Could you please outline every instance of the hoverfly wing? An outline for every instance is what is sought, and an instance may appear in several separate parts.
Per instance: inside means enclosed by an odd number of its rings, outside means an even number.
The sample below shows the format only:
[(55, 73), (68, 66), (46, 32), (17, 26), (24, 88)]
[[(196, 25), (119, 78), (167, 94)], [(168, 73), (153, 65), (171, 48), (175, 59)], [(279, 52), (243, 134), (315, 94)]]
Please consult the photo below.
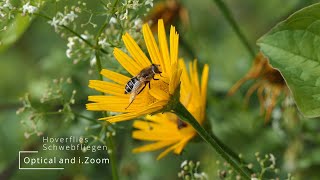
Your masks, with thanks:
[(143, 83), (139, 81), (137, 81), (134, 85), (131, 91), (130, 95), (129, 104), (125, 109), (126, 109), (132, 104), (135, 99), (135, 98), (138, 94), (140, 89), (143, 87)]

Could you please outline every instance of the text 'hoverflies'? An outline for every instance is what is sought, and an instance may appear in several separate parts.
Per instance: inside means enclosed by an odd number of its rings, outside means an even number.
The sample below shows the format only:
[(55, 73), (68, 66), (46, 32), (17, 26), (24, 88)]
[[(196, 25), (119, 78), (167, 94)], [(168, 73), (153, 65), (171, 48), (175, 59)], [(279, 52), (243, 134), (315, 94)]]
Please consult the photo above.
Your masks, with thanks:
[(125, 87), (125, 94), (130, 94), (130, 96), (129, 105), (124, 109), (127, 109), (131, 104), (134, 100), (137, 95), (141, 93), (148, 83), (150, 90), (150, 82), (152, 79), (155, 80), (160, 80), (153, 77), (157, 74), (159, 74), (161, 77), (161, 73), (162, 73), (159, 68), (160, 66), (161, 65), (153, 64), (152, 65), (141, 70), (138, 75), (130, 79), (127, 83)]

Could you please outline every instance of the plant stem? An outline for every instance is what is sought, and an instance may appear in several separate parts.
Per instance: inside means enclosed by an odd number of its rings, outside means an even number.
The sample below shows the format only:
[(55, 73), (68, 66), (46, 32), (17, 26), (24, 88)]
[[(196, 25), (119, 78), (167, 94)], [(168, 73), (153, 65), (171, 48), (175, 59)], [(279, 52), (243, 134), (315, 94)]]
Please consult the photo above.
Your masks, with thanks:
[[(95, 53), (96, 61), (96, 63), (97, 71), (99, 75), (99, 78), (102, 82), (103, 78), (103, 77), (100, 73), (102, 69), (101, 61), (100, 58), (99, 53), (97, 50)], [(102, 94), (104, 94), (103, 92)]]
[[(116, 163), (115, 148), (112, 138), (112, 136), (110, 136), (105, 139), (107, 139), (107, 143), (110, 150), (111, 150), (111, 154), (109, 154), (111, 163), (112, 174), (113, 180), (117, 180), (119, 179), (118, 176)], [(102, 75), (100, 73), (102, 69), (100, 55), (99, 56), (99, 51), (95, 51), (96, 62), (97, 70), (99, 74), (99, 78), (102, 82), (103, 78)], [(103, 116), (106, 117), (107, 115), (107, 113), (106, 112), (102, 112)], [(104, 94), (103, 92), (102, 94)]]
[(96, 119), (85, 116), (79, 113), (73, 112), (74, 114), (75, 115), (79, 117), (80, 118), (94, 122), (96, 121)]
[(107, 141), (109, 149), (111, 149), (111, 153), (110, 155), (109, 153), (110, 157), (112, 172), (113, 180), (117, 180), (119, 179), (116, 166), (116, 162), (115, 147), (113, 141), (112, 136), (111, 134), (108, 138), (107, 136)]
[(255, 51), (252, 47), (247, 39), (240, 29), (240, 28), (235, 20), (232, 15), (231, 12), (225, 3), (221, 0), (213, 0), (220, 10), (225, 18), (226, 18), (228, 22), (231, 26), (244, 46), (245, 46), (249, 53), (252, 57), (255, 57)]
[(243, 168), (237, 160), (233, 158), (224, 150), (223, 146), (221, 146), (221, 141), (218, 143), (216, 138), (212, 138), (215, 136), (211, 136), (198, 122), (192, 115), (184, 106), (181, 102), (178, 102), (174, 108), (173, 111), (183, 120), (191, 125), (203, 139), (213, 147), (217, 152), (220, 155), (241, 175), (244, 179), (250, 179), (250, 175), (247, 171), (247, 170)]

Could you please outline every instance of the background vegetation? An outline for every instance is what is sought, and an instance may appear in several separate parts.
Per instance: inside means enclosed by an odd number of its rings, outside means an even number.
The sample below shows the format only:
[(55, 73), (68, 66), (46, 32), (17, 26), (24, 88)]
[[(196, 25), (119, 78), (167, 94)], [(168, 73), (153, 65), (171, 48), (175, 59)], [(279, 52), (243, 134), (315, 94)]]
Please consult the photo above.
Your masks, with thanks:
[[(100, 127), (96, 128), (96, 122), (82, 118), (79, 114), (95, 119), (99, 118), (102, 114), (85, 111), (87, 96), (96, 93), (87, 87), (89, 79), (99, 79), (95, 66), (90, 66), (90, 57), (80, 56), (80, 61), (74, 65), (73, 59), (66, 56), (67, 45), (68, 41), (49, 24), (46, 19), (34, 15), (32, 20), (12, 44), (0, 44), (0, 88), (0, 171), (8, 175), (13, 179), (107, 179), (111, 178), (111, 165), (105, 165), (67, 166), (64, 171), (27, 171), (19, 170), (14, 166), (18, 151), (36, 146), (41, 138), (32, 132), (36, 132), (30, 124), (23, 124), (30, 116), (26, 114), (17, 115), (16, 111), (23, 105), (18, 99), (28, 93), (33, 106), (42, 112), (49, 112), (60, 108), (66, 113), (55, 115), (42, 114), (38, 118), (39, 133), (43, 133), (51, 137), (81, 136), (90, 137), (99, 133)], [(192, 60), (194, 55), (199, 61), (201, 70), (203, 64), (210, 64), (210, 74), (208, 91), (207, 120), (211, 123), (213, 131), (219, 138), (243, 157), (248, 162), (253, 162), (254, 168), (259, 171), (259, 166), (256, 160), (255, 152), (260, 152), (261, 156), (272, 153), (276, 158), (276, 166), (279, 170), (278, 176), (283, 180), (290, 172), (296, 179), (315, 179), (319, 178), (320, 162), (320, 122), (317, 118), (307, 119), (295, 114), (297, 108), (291, 107), (284, 111), (280, 108), (281, 100), (276, 107), (269, 123), (265, 124), (264, 117), (259, 111), (259, 102), (255, 93), (246, 107), (244, 103), (244, 96), (253, 81), (245, 83), (235, 95), (230, 97), (226, 95), (233, 84), (249, 70), (254, 58), (243, 45), (215, 4), (212, 0), (195, 1), (191, 0), (185, 0), (180, 2), (189, 14), (189, 26), (184, 26), (180, 21), (177, 24), (180, 35), (184, 42), (180, 47), (180, 56), (187, 60)], [(196, 141), (188, 144), (182, 155), (178, 156), (172, 154), (159, 161), (155, 161), (156, 153), (131, 154), (131, 150), (140, 143), (131, 139), (131, 122), (118, 124), (114, 138), (118, 171), (120, 179), (177, 179), (181, 163), (186, 159), (201, 162), (201, 170), (207, 173), (210, 179), (219, 179), (217, 171), (227, 169), (223, 164), (223, 160), (203, 143)], [(256, 40), (272, 28), (277, 23), (299, 9), (316, 2), (315, 0), (257, 1), (253, 0), (239, 1), (225, 1), (252, 47), (258, 52)], [(119, 65), (110, 54), (101, 58), (103, 68), (117, 69)], [(102, 5), (98, 0), (86, 1), (88, 8), (95, 12), (103, 11)], [(48, 87), (57, 90), (62, 90), (63, 94), (58, 94), (54, 97), (49, 96), (48, 104), (41, 103), (41, 99), (48, 97)], [(0, 41), (10, 34), (18, 35), (18, 32), (10, 32), (0, 31)], [(104, 21), (103, 15), (91, 21), (101, 27)], [(79, 18), (79, 22), (86, 22), (91, 13)], [(98, 32), (94, 27), (83, 27), (82, 31), (87, 28), (90, 32)], [(107, 151), (106, 153), (92, 155), (96, 157), (107, 156)], [(54, 79), (60, 82), (60, 78), (64, 78), (61, 83), (54, 83)], [(72, 90), (76, 90), (76, 95), (72, 97)], [(68, 157), (74, 154), (59, 154)], [(63, 11), (63, 5), (59, 5), (60, 11)], [(282, 112), (278, 117), (275, 111)], [(18, 23), (22, 30), (23, 23)], [(66, 1), (61, 3), (75, 3)], [(68, 78), (73, 79), (70, 83)], [(70, 102), (73, 98), (75, 103)]]

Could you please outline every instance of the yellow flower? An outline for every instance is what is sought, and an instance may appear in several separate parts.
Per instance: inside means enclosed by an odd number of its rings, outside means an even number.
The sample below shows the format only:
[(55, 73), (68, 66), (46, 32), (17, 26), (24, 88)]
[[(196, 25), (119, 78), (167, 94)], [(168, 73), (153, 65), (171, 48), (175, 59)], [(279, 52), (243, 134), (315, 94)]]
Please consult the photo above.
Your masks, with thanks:
[[(186, 145), (197, 133), (191, 125), (187, 124), (179, 119), (175, 114), (169, 113), (159, 113), (155, 115), (150, 115), (146, 116), (146, 120), (135, 120), (133, 126), (138, 129), (133, 132), (132, 138), (147, 141), (151, 141), (153, 142), (134, 149), (133, 152), (137, 153), (141, 152), (152, 151), (167, 147), (156, 159), (160, 159), (172, 151), (177, 154), (180, 154), (183, 149)], [(205, 118), (206, 97), (207, 91), (207, 85), (209, 68), (208, 65), (205, 65), (203, 71), (201, 79), (201, 86), (198, 78), (197, 66), (197, 62), (195, 61), (189, 64), (190, 74), (190, 78), (189, 76), (183, 60), (180, 60), (179, 63), (183, 70), (181, 78), (180, 101), (201, 125)]]
[(128, 107), (130, 99), (130, 94), (124, 94), (127, 82), (132, 78), (106, 69), (101, 70), (101, 74), (113, 82), (108, 82), (96, 80), (90, 80), (89, 87), (106, 94), (107, 95), (101, 95), (89, 96), (88, 100), (92, 102), (87, 104), (87, 109), (94, 111), (107, 111), (118, 112), (121, 114), (113, 116), (100, 118), (100, 120), (107, 120), (112, 123), (131, 119), (159, 111), (166, 106), (180, 82), (181, 70), (178, 65), (178, 46), (179, 36), (176, 31), (174, 26), (171, 26), (170, 33), (170, 45), (168, 49), (165, 30), (163, 20), (158, 20), (158, 32), (159, 48), (156, 42), (148, 25), (149, 24), (144, 24), (142, 29), (146, 46), (152, 62), (151, 62), (130, 35), (127, 32), (122, 38), (127, 49), (131, 56), (128, 55), (116, 47), (114, 50), (114, 55), (117, 60), (133, 77), (138, 75), (143, 68), (150, 67), (152, 63), (159, 65), (162, 72), (160, 76), (156, 75), (157, 80), (150, 80), (150, 89), (148, 86), (136, 96), (132, 104)]

